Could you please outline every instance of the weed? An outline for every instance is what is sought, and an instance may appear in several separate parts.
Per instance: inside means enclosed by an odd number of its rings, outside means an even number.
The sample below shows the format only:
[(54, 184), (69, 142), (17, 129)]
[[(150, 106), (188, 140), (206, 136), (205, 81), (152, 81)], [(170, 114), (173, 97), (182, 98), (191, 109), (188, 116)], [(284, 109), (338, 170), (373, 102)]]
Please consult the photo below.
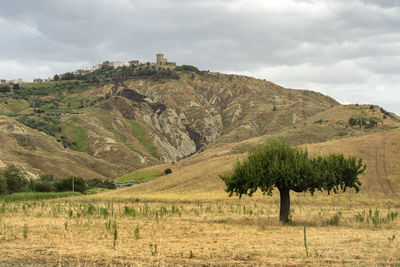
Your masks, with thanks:
[(306, 227), (307, 226), (303, 225), (304, 242), (305, 252), (306, 250), (306, 255), (308, 258), (308, 249), (307, 245), (306, 232)]
[(139, 234), (140, 230), (139, 225), (137, 225), (134, 231), (135, 239), (138, 240), (139, 238)]
[(28, 235), (29, 229), (26, 223), (23, 227), (23, 238), (26, 239), (27, 239)]
[(111, 219), (109, 219), (109, 220), (105, 222), (105, 227), (107, 231), (108, 229), (108, 232), (111, 228)]
[(151, 244), (149, 245), (150, 251), (152, 256), (156, 256), (158, 252), (157, 244)]
[(339, 211), (338, 213), (337, 213), (328, 220), (326, 221), (325, 222), (326, 225), (331, 225), (336, 226), (338, 225), (340, 220), (341, 214)]
[(117, 225), (115, 221), (113, 225), (113, 231), (114, 229), (113, 234), (113, 248), (116, 249), (116, 243), (118, 236)]
[(133, 208), (128, 206), (124, 206), (124, 215), (135, 217), (136, 215), (136, 210)]
[(394, 234), (390, 237), (388, 237), (389, 244), (392, 244), (395, 238), (396, 238), (395, 234)]

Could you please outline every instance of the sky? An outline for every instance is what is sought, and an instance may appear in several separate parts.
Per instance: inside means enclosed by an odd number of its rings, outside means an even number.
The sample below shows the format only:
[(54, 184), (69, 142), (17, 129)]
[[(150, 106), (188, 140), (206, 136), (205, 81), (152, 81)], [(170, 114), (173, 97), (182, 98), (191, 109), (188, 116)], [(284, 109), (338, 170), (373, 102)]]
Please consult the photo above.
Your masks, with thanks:
[(85, 68), (106, 61), (127, 61), (135, 59), (155, 62), (155, 53), (164, 53), (169, 60), (182, 64), (194, 65), (203, 70), (247, 75), (268, 80), (288, 88), (314, 90), (328, 95), (343, 103), (376, 104), (400, 115), (400, 0), (187, 0), (2, 0), (0, 11), (0, 79), (22, 78), (28, 82), (38, 77), (44, 78), (81, 68)]

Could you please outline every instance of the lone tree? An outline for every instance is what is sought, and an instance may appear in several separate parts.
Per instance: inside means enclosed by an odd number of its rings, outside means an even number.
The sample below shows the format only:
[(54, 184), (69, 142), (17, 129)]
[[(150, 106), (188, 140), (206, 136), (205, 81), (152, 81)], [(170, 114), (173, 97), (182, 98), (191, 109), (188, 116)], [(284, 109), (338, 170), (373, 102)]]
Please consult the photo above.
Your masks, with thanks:
[(290, 190), (297, 192), (304, 192), (309, 191), (312, 195), (317, 190), (327, 190), (329, 194), (332, 190), (335, 194), (339, 190), (345, 192), (347, 188), (354, 188), (358, 193), (361, 183), (357, 177), (364, 172), (366, 167), (362, 162), (362, 160), (352, 156), (346, 158), (341, 154), (332, 154), (311, 158), (306, 150), (292, 147), (286, 140), (280, 140), (271, 140), (261, 145), (254, 147), (247, 158), (241, 162), (236, 162), (234, 169), (230, 174), (220, 176), (225, 183), (227, 192), (231, 195), (235, 194), (239, 196), (246, 195), (251, 196), (259, 189), (265, 194), (272, 195), (272, 192), (275, 187), (280, 191), (280, 221), (287, 223), (289, 219), (290, 203)]

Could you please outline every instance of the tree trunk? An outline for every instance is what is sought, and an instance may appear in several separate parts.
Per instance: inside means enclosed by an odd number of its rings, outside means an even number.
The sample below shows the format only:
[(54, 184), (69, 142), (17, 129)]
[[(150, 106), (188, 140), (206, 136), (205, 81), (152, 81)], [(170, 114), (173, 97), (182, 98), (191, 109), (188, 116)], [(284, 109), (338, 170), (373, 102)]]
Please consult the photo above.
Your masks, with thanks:
[(280, 193), (280, 221), (284, 223), (287, 223), (289, 220), (290, 202), (290, 196), (289, 189), (279, 189)]

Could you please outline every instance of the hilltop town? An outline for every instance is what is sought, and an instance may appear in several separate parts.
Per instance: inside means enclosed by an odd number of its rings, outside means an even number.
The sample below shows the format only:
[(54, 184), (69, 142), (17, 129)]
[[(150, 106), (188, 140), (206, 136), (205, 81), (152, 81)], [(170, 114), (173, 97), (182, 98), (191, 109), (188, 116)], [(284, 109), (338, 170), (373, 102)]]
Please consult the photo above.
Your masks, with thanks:
[[(165, 69), (172, 69), (176, 67), (176, 62), (168, 62), (167, 58), (165, 58), (164, 54), (156, 54), (156, 62), (143, 61), (137, 60), (132, 60), (128, 62), (122, 62), (106, 61), (100, 64), (87, 68), (83, 69), (79, 69), (72, 72), (72, 74), (77, 75), (86, 75), (91, 73), (103, 67), (111, 67), (116, 68), (134, 66), (150, 66), (157, 67)], [(1, 79), (0, 82), (1, 85), (5, 85), (22, 84), (26, 82), (23, 79), (19, 78), (18, 79), (12, 80)], [(53, 76), (52, 78), (36, 78), (32, 81), (37, 83), (55, 80)], [(57, 74), (57, 78), (62, 78), (64, 74)]]

